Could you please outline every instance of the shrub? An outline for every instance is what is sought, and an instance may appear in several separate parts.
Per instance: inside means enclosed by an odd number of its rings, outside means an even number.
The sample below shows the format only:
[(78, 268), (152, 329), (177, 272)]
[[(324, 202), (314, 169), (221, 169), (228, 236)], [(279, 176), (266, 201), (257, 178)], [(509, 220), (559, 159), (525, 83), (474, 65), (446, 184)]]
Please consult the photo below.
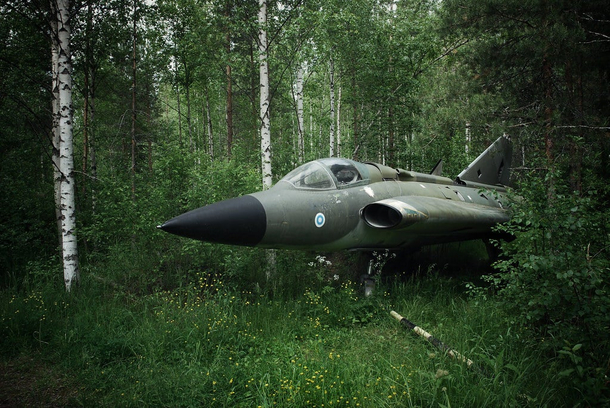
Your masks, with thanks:
[(515, 323), (523, 325), (530, 329), (543, 348), (564, 358), (567, 368), (559, 374), (571, 380), (573, 387), (580, 390), (589, 402), (598, 401), (607, 390), (605, 384), (608, 372), (607, 362), (610, 349), (610, 296), (610, 263), (608, 255), (608, 210), (595, 199), (595, 191), (583, 196), (576, 194), (547, 197), (543, 185), (532, 183), (529, 190), (532, 198), (523, 200), (512, 206), (513, 216), (511, 222), (500, 228), (516, 237), (515, 241), (502, 244), (503, 256), (495, 265), (499, 273), (486, 276), (486, 280), (498, 291), (501, 306), (511, 313)]

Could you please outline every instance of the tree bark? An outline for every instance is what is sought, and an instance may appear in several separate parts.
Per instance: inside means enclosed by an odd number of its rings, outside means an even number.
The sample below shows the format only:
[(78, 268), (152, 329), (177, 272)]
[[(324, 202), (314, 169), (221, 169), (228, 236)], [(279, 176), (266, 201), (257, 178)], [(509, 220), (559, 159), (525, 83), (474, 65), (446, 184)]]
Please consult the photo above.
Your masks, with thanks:
[(259, 62), (260, 84), (260, 120), (262, 171), (263, 190), (268, 190), (272, 184), (271, 150), (270, 129), (269, 104), (269, 82), (267, 44), (267, 33), (266, 29), (267, 17), (267, 4), (266, 0), (259, 0), (259, 11), (258, 15), (259, 31)]
[(334, 70), (334, 60), (331, 54), (329, 65), (330, 89), (330, 122), (329, 153), (329, 157), (335, 157), (335, 93)]
[(304, 159), (304, 122), (303, 99), (303, 65), (300, 63), (297, 69), (296, 93), (297, 113), (298, 137), (298, 157), (299, 163), (302, 163)]
[(210, 105), (209, 95), (209, 91), (207, 85), (204, 89), (205, 95), (205, 115), (207, 127), (208, 141), (208, 154), (212, 160), (214, 157), (214, 147), (213, 130), (211, 114)]
[(340, 158), (342, 154), (341, 149), (341, 123), (340, 119), (341, 113), (341, 104), (342, 88), (339, 80), (339, 85), (337, 98), (336, 115), (336, 155)]
[(189, 69), (187, 65), (186, 59), (184, 59), (185, 81), (185, 91), (187, 110), (187, 116), (186, 116), (188, 136), (189, 140), (189, 148), (190, 152), (195, 152), (195, 147), (193, 137), (191, 113), (190, 88), (191, 81)]
[[(226, 112), (227, 134), (227, 154), (229, 158), (231, 157), (233, 140), (233, 103), (232, 80), (232, 72), (230, 60), (231, 58), (231, 37), (230, 28), (227, 22), (226, 41), (226, 52), (228, 61), (226, 67), (226, 78), (227, 82), (226, 101)], [(231, 1), (227, 0), (226, 3), (226, 9), (225, 14), (227, 21), (231, 18)]]
[(132, 95), (131, 118), (131, 175), (131, 198), (135, 203), (136, 195), (136, 186), (135, 182), (136, 164), (136, 120), (137, 118), (136, 105), (137, 67), (137, 55), (136, 51), (137, 43), (137, 2), (134, 0), (133, 7), (133, 18), (132, 61)]
[(227, 152), (229, 157), (231, 156), (233, 140), (233, 103), (232, 80), (231, 65), (226, 65), (227, 87), (227, 94), (226, 111), (227, 133)]
[[(353, 138), (354, 150), (352, 154), (352, 159), (358, 160), (359, 156), (358, 152), (360, 148), (359, 133), (359, 112), (358, 107), (357, 98), (354, 98), (353, 104)], [(352, 70), (351, 83), (352, 81), (352, 92), (357, 93), (357, 88), (356, 75), (354, 70)]]
[(177, 98), (177, 106), (178, 124), (179, 144), (181, 148), (183, 143), (182, 140), (182, 117), (181, 108), (180, 89), (179, 84), (176, 84)]
[(78, 255), (76, 233), (75, 200), (75, 187), (73, 149), (73, 117), (72, 94), (72, 73), (70, 43), (71, 32), (69, 23), (70, 15), (70, 0), (56, 0), (57, 38), (58, 54), (57, 63), (57, 82), (59, 101), (58, 121), (59, 147), (59, 166), (61, 174), (60, 203), (62, 230), (62, 254), (65, 286), (68, 293), (79, 278)]

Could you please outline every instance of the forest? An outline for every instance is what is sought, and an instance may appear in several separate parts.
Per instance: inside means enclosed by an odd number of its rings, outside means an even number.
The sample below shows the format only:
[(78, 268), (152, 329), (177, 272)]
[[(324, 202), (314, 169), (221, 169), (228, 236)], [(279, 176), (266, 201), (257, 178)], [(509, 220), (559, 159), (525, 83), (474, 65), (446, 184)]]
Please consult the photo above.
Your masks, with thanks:
[[(0, 406), (296, 406), (311, 407), (610, 406), (610, 5), (604, 0), (108, 0), (0, 0), (0, 264)], [(442, 158), (444, 175), (454, 177), (502, 134), (513, 141), (511, 221), (496, 228), (515, 239), (495, 242), (497, 257), (489, 257), (479, 242), (430, 247), (414, 254), (373, 253), (378, 269), (375, 294), (365, 298), (358, 279), (366, 268), (366, 254), (354, 252), (321, 253), (279, 250), (270, 257), (267, 250), (199, 242), (166, 234), (155, 226), (196, 207), (268, 188), (291, 170), (312, 159), (342, 157), (427, 173)], [(391, 320), (389, 310), (396, 310), (474, 361), (475, 368), (453, 359)]]

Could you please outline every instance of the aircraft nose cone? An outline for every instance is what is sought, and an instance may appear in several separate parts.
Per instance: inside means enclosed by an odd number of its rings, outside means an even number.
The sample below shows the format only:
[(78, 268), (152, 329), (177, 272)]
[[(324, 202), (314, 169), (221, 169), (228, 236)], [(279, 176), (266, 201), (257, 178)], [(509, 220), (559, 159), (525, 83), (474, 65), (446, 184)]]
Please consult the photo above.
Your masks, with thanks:
[(259, 200), (252, 196), (247, 195), (215, 203), (196, 209), (176, 217), (159, 226), (160, 229), (173, 234), (202, 241), (236, 245), (253, 246), (257, 245), (265, 235), (267, 222), (265, 210)]

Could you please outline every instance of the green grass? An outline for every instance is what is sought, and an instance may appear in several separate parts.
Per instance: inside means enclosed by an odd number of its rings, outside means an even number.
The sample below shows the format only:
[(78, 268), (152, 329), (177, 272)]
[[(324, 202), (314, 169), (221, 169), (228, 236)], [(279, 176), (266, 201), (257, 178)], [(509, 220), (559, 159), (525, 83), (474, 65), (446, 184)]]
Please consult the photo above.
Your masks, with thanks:
[[(404, 280), (388, 279), (371, 298), (362, 299), (358, 286), (349, 282), (329, 283), (315, 289), (303, 287), (300, 295), (284, 300), (232, 288), (219, 279), (195, 278), (192, 284), (174, 290), (135, 296), (90, 281), (70, 296), (53, 289), (33, 290), (26, 294), (6, 291), (0, 295), (0, 328), (2, 365), (38, 385), (28, 389), (3, 377), (0, 397), (18, 406), (50, 393), (48, 405), (87, 406), (260, 407), (354, 407), (450, 407), (574, 406), (579, 400), (557, 380), (558, 361), (540, 354), (525, 334), (511, 327), (494, 304), (471, 301), (464, 293), (464, 280), (432, 274)], [(388, 313), (394, 309), (475, 362), (478, 368), (468, 368), (402, 327)]]

